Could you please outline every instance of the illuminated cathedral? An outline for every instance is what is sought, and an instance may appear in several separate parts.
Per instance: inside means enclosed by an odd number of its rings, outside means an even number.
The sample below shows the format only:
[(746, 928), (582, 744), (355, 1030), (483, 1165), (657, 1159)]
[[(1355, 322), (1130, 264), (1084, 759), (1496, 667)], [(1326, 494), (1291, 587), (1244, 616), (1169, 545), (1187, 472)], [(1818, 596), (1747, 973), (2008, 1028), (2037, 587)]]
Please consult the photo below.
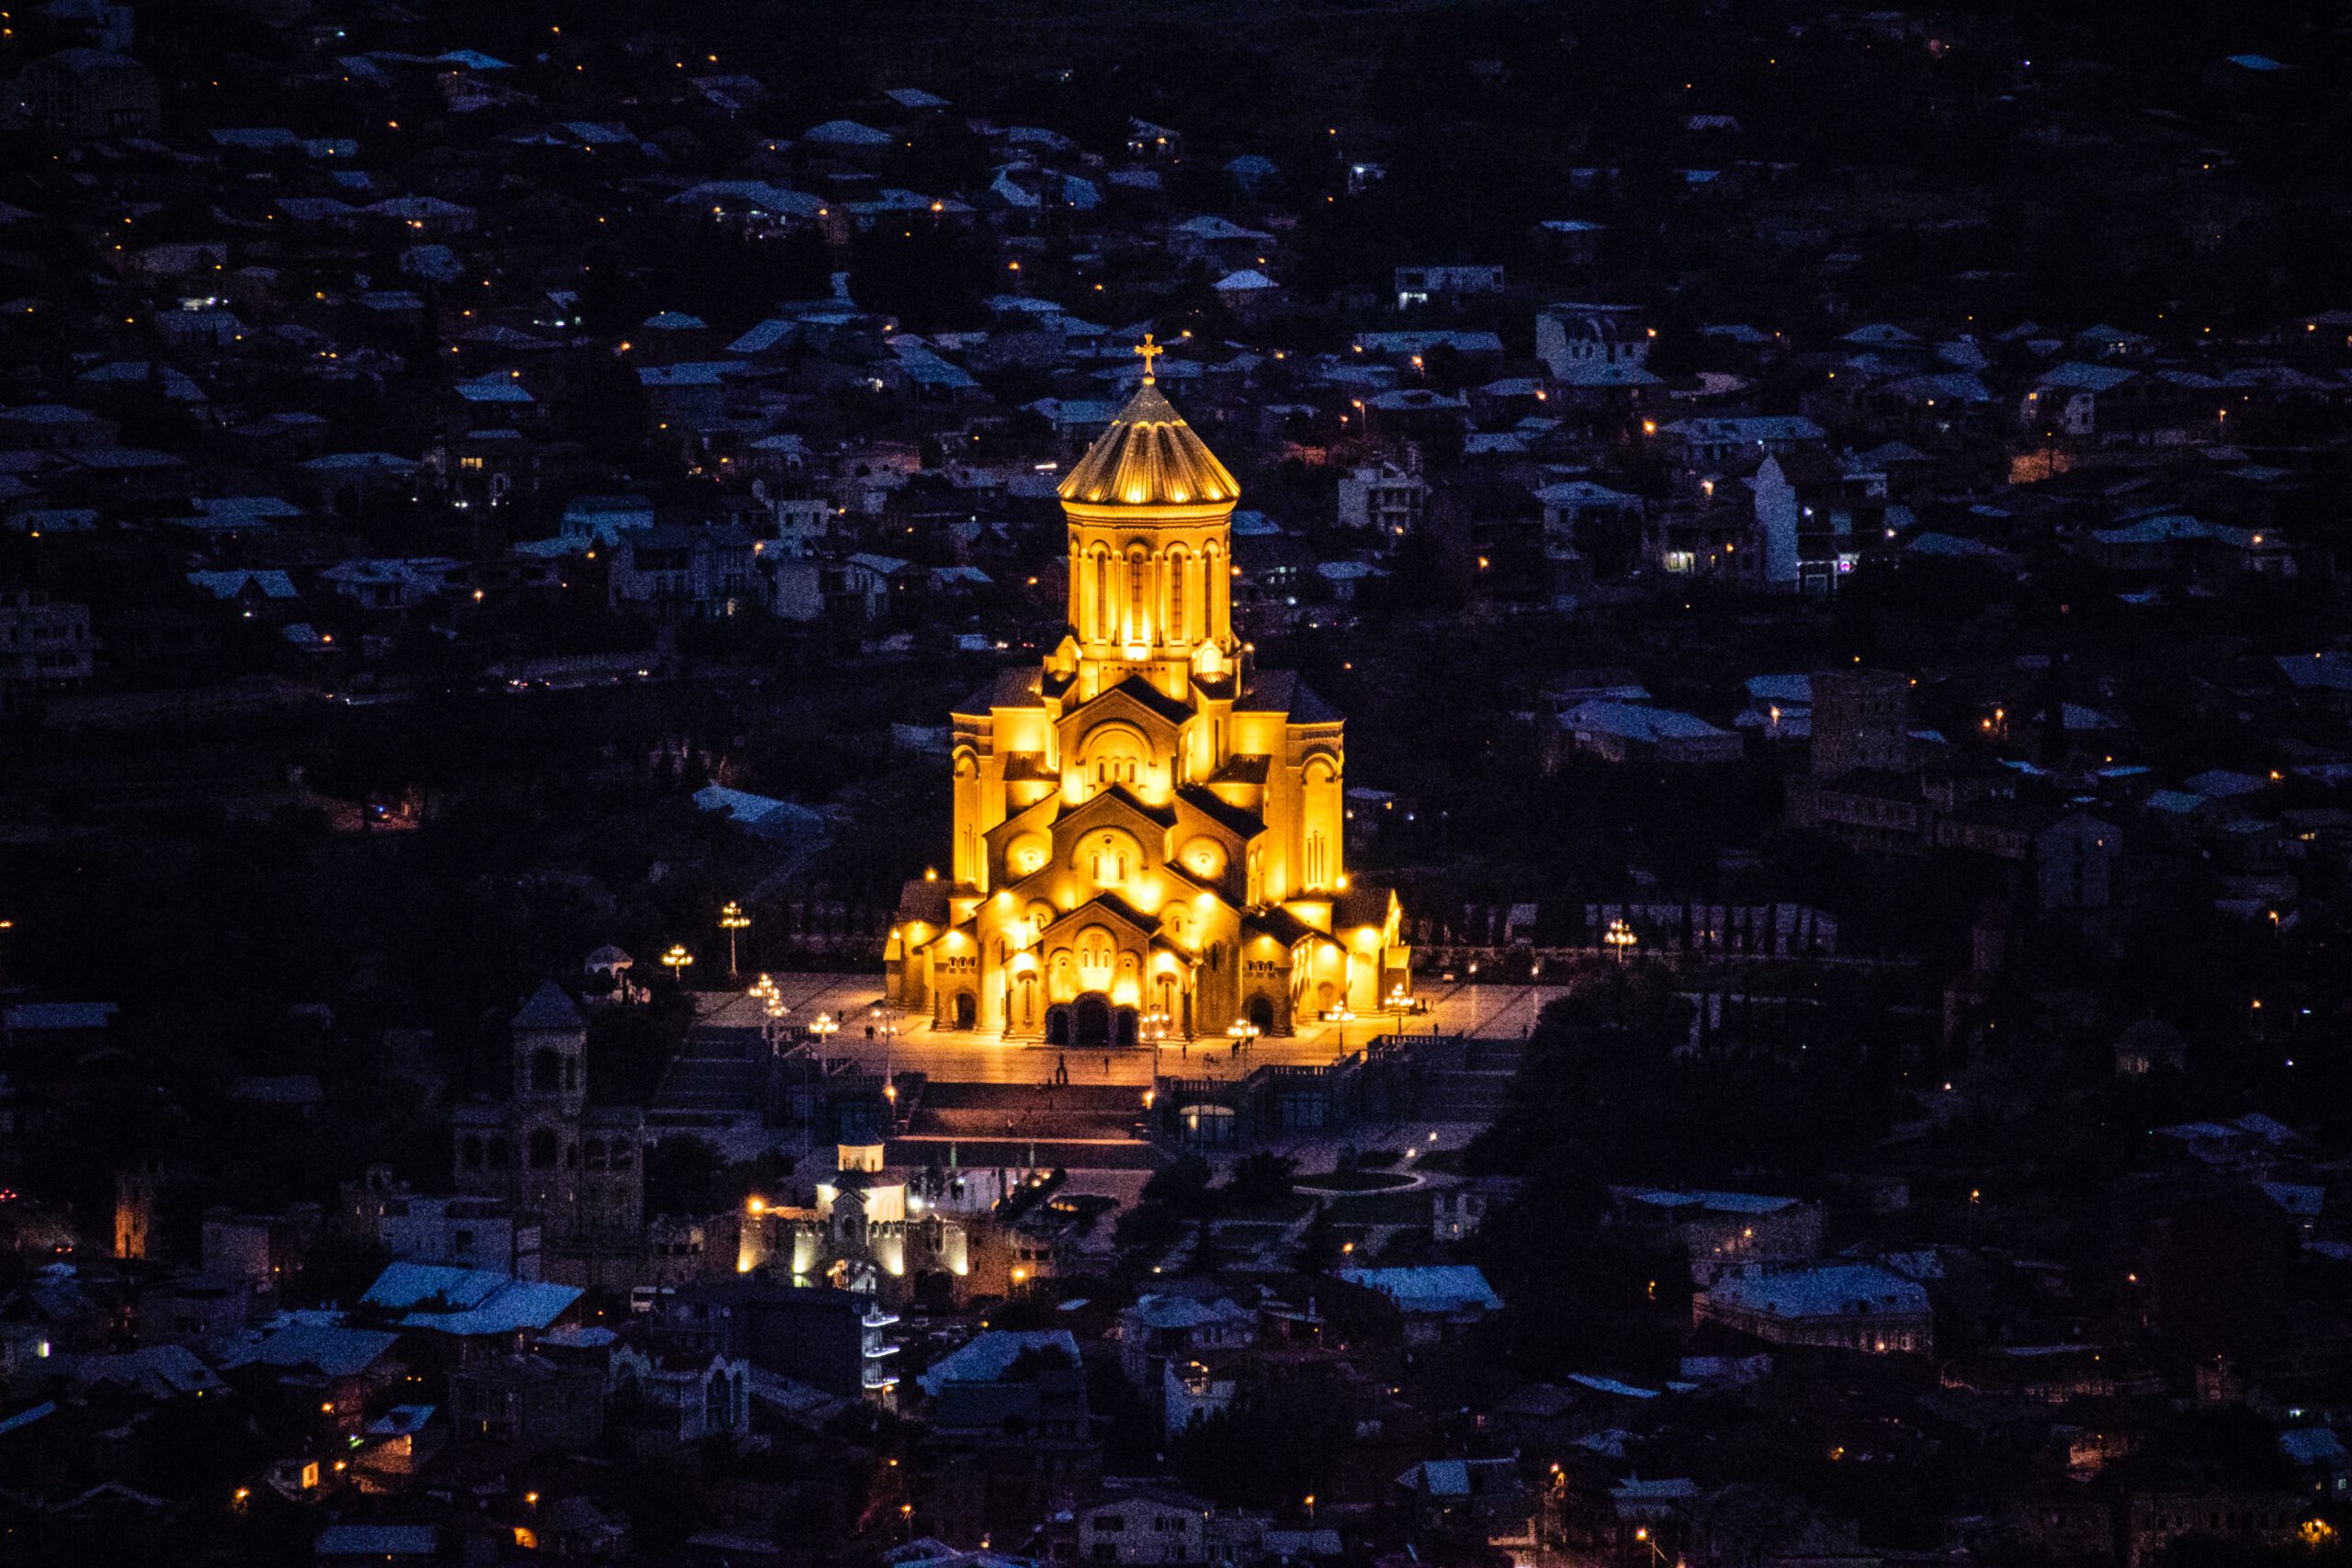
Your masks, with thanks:
[(1069, 626), (1039, 668), (1010, 670), (952, 716), (953, 840), (945, 870), (907, 884), (886, 952), (890, 999), (944, 1030), (1071, 1047), (1127, 1045), (1164, 1030), (1166, 1038), (1222, 1037), (1237, 1023), (1279, 1036), (1313, 1019), (1373, 1013), (1411, 985), (1394, 892), (1350, 878), (1344, 860), (1343, 716), (1289, 672), (1261, 671), (1233, 630), (1230, 525), (1238, 484), (1158, 388), (1147, 337), (1141, 386), (1058, 487), (1069, 535)]

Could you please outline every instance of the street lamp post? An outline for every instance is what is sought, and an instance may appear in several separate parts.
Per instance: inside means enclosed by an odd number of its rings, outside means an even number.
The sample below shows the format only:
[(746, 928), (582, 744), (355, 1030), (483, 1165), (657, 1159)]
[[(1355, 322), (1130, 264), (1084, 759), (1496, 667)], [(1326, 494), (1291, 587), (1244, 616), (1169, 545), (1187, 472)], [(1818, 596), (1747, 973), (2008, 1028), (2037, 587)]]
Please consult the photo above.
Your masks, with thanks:
[(779, 989), (770, 975), (763, 974), (748, 990), (749, 998), (762, 1005), (763, 1016), (763, 1035), (772, 1054), (776, 1054), (780, 1049), (783, 1021), (791, 1010), (782, 1000)]
[(886, 1095), (895, 1102), (896, 1095), (893, 1069), (893, 1055), (895, 1041), (902, 1032), (895, 1014), (888, 1012), (879, 1005), (870, 1010), (869, 1016), (875, 1034), (882, 1041), (885, 1055), (885, 1069)]
[(1602, 940), (1615, 950), (1621, 965), (1627, 961), (1631, 950), (1638, 940), (1634, 931), (1623, 917), (1611, 919)]
[(1172, 1021), (1165, 1010), (1154, 1010), (1143, 1015), (1139, 1022), (1145, 1038), (1149, 1041), (1153, 1052), (1151, 1076), (1154, 1084), (1159, 1075), (1160, 1053)]
[(1396, 1021), (1392, 1026), (1392, 1032), (1401, 1037), (1404, 1019), (1411, 1010), (1411, 999), (1403, 982), (1399, 981), (1393, 984), (1385, 998), (1384, 1010), (1395, 1015)]
[(738, 960), (738, 936), (740, 932), (750, 928), (752, 920), (738, 902), (731, 900), (724, 905), (719, 914), (718, 926), (727, 932), (729, 945), (729, 980), (740, 978)]
[(671, 971), (676, 983), (682, 987), (684, 984), (684, 972), (695, 963), (694, 955), (684, 944), (673, 943), (662, 956), (660, 962)]
[[(831, 1036), (839, 1031), (839, 1022), (828, 1012), (821, 1012), (805, 1027), (816, 1043), (813, 1048), (803, 1054), (804, 1068), (803, 1084), (804, 1097), (813, 1092), (814, 1080), (823, 1070), (824, 1051)], [(797, 1109), (800, 1125), (803, 1156), (810, 1152), (812, 1145), (813, 1102), (806, 1098)]]

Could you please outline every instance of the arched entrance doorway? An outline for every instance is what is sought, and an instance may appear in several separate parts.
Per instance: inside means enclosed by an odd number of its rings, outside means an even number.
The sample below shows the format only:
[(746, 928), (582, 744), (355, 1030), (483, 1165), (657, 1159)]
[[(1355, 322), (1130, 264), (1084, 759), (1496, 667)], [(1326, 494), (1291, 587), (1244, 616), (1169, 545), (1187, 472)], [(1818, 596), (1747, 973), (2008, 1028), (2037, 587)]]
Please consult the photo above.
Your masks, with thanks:
[(970, 992), (958, 992), (954, 998), (954, 1027), (959, 1030), (969, 1030), (975, 1027), (977, 1020), (977, 999)]
[(1099, 1048), (1111, 1044), (1113, 1020), (1109, 1003), (1099, 995), (1080, 998), (1071, 1008), (1072, 1044), (1079, 1048)]
[(1271, 1032), (1274, 1025), (1274, 1011), (1272, 1004), (1268, 998), (1261, 995), (1250, 997), (1245, 1005), (1245, 1016), (1250, 1023), (1264, 1032)]
[(1071, 1043), (1070, 1014), (1067, 1008), (1055, 1008), (1048, 1011), (1046, 1025), (1046, 1043), (1055, 1046), (1067, 1046)]
[(1116, 1010), (1114, 1021), (1115, 1043), (1122, 1047), (1134, 1047), (1137, 1042), (1137, 1015), (1135, 1010), (1123, 1008)]

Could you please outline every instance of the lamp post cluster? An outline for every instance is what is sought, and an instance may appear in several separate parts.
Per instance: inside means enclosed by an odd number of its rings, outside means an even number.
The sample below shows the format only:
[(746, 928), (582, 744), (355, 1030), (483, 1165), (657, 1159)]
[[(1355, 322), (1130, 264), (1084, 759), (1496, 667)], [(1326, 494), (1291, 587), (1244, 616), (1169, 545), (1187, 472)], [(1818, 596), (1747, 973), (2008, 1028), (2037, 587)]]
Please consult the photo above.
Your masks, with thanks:
[(790, 1012), (771, 976), (763, 973), (748, 990), (748, 996), (761, 1006), (763, 1017), (762, 1026), (763, 1037), (772, 1054), (780, 1048), (784, 1020)]
[(739, 933), (750, 928), (752, 922), (738, 902), (729, 900), (723, 906), (718, 918), (718, 927), (728, 934), (730, 980), (740, 978), (738, 946)]
[(884, 1048), (884, 1094), (895, 1112), (895, 1103), (898, 1097), (893, 1065), (894, 1043), (903, 1032), (895, 1014), (877, 1005), (869, 1010), (869, 1038), (879, 1038)]
[(1631, 926), (1622, 918), (1612, 918), (1603, 934), (1603, 941), (1615, 950), (1621, 965), (1626, 962), (1638, 939)]

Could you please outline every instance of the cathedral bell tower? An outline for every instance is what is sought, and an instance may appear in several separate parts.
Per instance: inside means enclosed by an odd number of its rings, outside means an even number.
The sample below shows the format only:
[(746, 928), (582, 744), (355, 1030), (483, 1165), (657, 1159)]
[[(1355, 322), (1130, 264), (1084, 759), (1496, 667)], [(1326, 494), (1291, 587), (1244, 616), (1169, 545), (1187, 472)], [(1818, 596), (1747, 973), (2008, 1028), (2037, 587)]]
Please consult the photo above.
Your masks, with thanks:
[(1230, 518), (1240, 494), (1238, 482), (1159, 389), (1152, 364), (1164, 351), (1148, 336), (1138, 350), (1146, 367), (1137, 390), (1057, 489), (1069, 526), (1069, 640), (1055, 660), (1075, 678), (1080, 701), (1138, 673), (1171, 699), (1183, 700), (1195, 674), (1216, 677), (1230, 666), (1238, 650), (1232, 629)]

